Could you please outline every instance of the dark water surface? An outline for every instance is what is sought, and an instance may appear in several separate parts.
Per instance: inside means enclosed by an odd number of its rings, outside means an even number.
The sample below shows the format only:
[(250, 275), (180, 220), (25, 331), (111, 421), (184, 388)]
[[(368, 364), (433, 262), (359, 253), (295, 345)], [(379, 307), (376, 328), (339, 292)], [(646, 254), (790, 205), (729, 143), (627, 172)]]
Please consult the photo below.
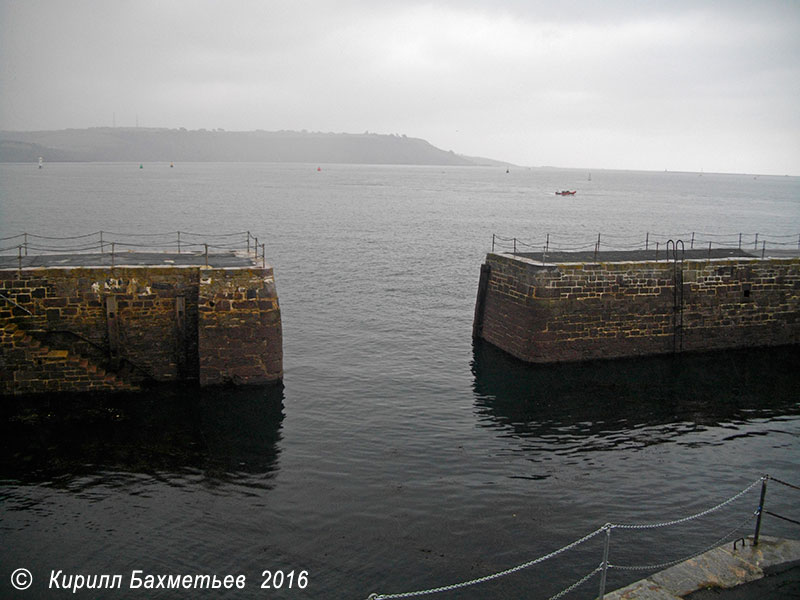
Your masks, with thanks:
[[(53, 164), (40, 171), (29, 165), (0, 165), (0, 238), (25, 231), (46, 235), (72, 235), (94, 231), (252, 231), (267, 243), (267, 259), (274, 264), (284, 326), (285, 386), (253, 389), (160, 389), (146, 395), (59, 397), (3, 403), (0, 505), (0, 597), (47, 598), (71, 593), (46, 589), (50, 571), (126, 575), (136, 568), (152, 574), (247, 574), (247, 589), (194, 592), (117, 590), (74, 594), (78, 597), (366, 598), (372, 592), (392, 593), (439, 586), (501, 571), (556, 549), (610, 522), (660, 522), (707, 509), (752, 484), (764, 471), (795, 484), (800, 478), (800, 351), (791, 348), (553, 366), (526, 366), (471, 338), (471, 322), (480, 264), (496, 233), (533, 240), (549, 232), (576, 239), (699, 231), (723, 236), (740, 232), (796, 237), (800, 229), (800, 181), (796, 178), (605, 172), (562, 171), (346, 166), (198, 164), (183, 165)], [(749, 518), (759, 498), (757, 487), (715, 514), (675, 527), (613, 533), (611, 561), (619, 565), (651, 565), (700, 551)], [(489, 583), (432, 596), (438, 598), (547, 598), (596, 568), (602, 556), (602, 535), (555, 559)], [(263, 570), (309, 571), (307, 588), (260, 589)], [(771, 511), (797, 519), (798, 493), (772, 483), (767, 496)], [(20, 566), (34, 573), (34, 586), (16, 596), (8, 578)], [(800, 538), (800, 528), (765, 516), (764, 533)], [(643, 572), (611, 571), (609, 588), (642, 577)], [(599, 584), (596, 577), (566, 598), (592, 598)], [(554, 196), (553, 189), (580, 189), (572, 200)]]

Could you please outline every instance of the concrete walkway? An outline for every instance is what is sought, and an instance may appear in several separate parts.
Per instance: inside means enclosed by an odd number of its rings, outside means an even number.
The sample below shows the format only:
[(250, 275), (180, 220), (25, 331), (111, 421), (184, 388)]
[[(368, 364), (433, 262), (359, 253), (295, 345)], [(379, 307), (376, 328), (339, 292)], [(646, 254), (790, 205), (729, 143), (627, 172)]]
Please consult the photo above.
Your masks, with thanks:
[[(658, 251), (654, 248), (647, 250), (614, 251), (602, 250), (596, 253), (592, 251), (585, 251), (565, 252), (553, 251), (545, 253), (541, 251), (533, 252), (517, 252), (514, 256), (540, 262), (544, 259), (546, 264), (570, 263), (636, 262), (660, 260), (670, 260), (675, 256), (671, 250), (668, 254), (663, 245)], [(717, 248), (711, 250), (705, 249), (687, 249), (683, 253), (679, 252), (678, 258), (685, 260), (695, 260), (747, 258), (762, 258), (762, 250), (752, 250)], [(800, 249), (768, 249), (764, 253), (764, 258), (791, 258), (800, 256)], [(512, 253), (504, 251), (507, 255)]]
[[(752, 546), (752, 538), (748, 538), (747, 543), (743, 548), (740, 542), (734, 551), (732, 542), (605, 595), (606, 600), (704, 600), (710, 598), (722, 598), (726, 600), (737, 598), (794, 598), (790, 591), (793, 579), (796, 585), (800, 572), (800, 541), (761, 536), (758, 546)], [(751, 591), (754, 595), (736, 596)]]

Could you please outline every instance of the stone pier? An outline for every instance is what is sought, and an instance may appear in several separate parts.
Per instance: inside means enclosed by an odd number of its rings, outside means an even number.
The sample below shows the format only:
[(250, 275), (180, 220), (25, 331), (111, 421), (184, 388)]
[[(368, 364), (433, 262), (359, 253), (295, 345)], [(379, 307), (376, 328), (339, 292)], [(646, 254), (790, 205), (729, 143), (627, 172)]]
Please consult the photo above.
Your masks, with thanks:
[(243, 254), (230, 253), (213, 255), (148, 253), (124, 253), (112, 258), (108, 255), (66, 255), (0, 259), (0, 394), (11, 395), (65, 391), (105, 391), (137, 389), (149, 382), (196, 382), (202, 385), (225, 384), (262, 384), (282, 380), (282, 336), (280, 312), (272, 267)]
[(789, 256), (756, 257), (737, 250), (691, 251), (667, 257), (662, 248), (660, 257), (651, 251), (544, 255), (540, 254), (489, 253), (481, 270), (472, 334), (525, 361), (540, 363), (764, 346), (800, 344), (800, 258)]

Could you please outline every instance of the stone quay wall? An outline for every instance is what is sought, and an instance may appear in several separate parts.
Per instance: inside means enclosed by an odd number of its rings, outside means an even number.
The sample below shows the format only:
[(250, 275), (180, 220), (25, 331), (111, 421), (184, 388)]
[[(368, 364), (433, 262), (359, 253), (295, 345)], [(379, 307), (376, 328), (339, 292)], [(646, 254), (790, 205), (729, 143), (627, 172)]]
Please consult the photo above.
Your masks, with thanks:
[(133, 389), (145, 382), (197, 381), (202, 385), (229, 383), (259, 384), (282, 379), (282, 333), (279, 307), (272, 267), (211, 268), (191, 266), (125, 266), (121, 267), (55, 267), (0, 270), (0, 369), (0, 393), (13, 395), (40, 392)]
[(527, 362), (543, 363), (762, 346), (800, 344), (800, 258), (741, 258), (675, 261), (645, 261), (547, 264), (512, 255), (490, 253), (482, 266), (473, 334)]

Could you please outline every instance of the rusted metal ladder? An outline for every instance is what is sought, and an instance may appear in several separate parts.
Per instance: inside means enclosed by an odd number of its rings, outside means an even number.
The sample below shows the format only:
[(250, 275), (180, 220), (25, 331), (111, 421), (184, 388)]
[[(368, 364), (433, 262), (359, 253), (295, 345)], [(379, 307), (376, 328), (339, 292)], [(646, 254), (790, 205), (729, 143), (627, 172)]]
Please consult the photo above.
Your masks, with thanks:
[(673, 353), (683, 352), (683, 307), (684, 303), (683, 284), (683, 266), (685, 251), (684, 241), (680, 240), (668, 240), (666, 247), (668, 260), (672, 260), (673, 272)]

